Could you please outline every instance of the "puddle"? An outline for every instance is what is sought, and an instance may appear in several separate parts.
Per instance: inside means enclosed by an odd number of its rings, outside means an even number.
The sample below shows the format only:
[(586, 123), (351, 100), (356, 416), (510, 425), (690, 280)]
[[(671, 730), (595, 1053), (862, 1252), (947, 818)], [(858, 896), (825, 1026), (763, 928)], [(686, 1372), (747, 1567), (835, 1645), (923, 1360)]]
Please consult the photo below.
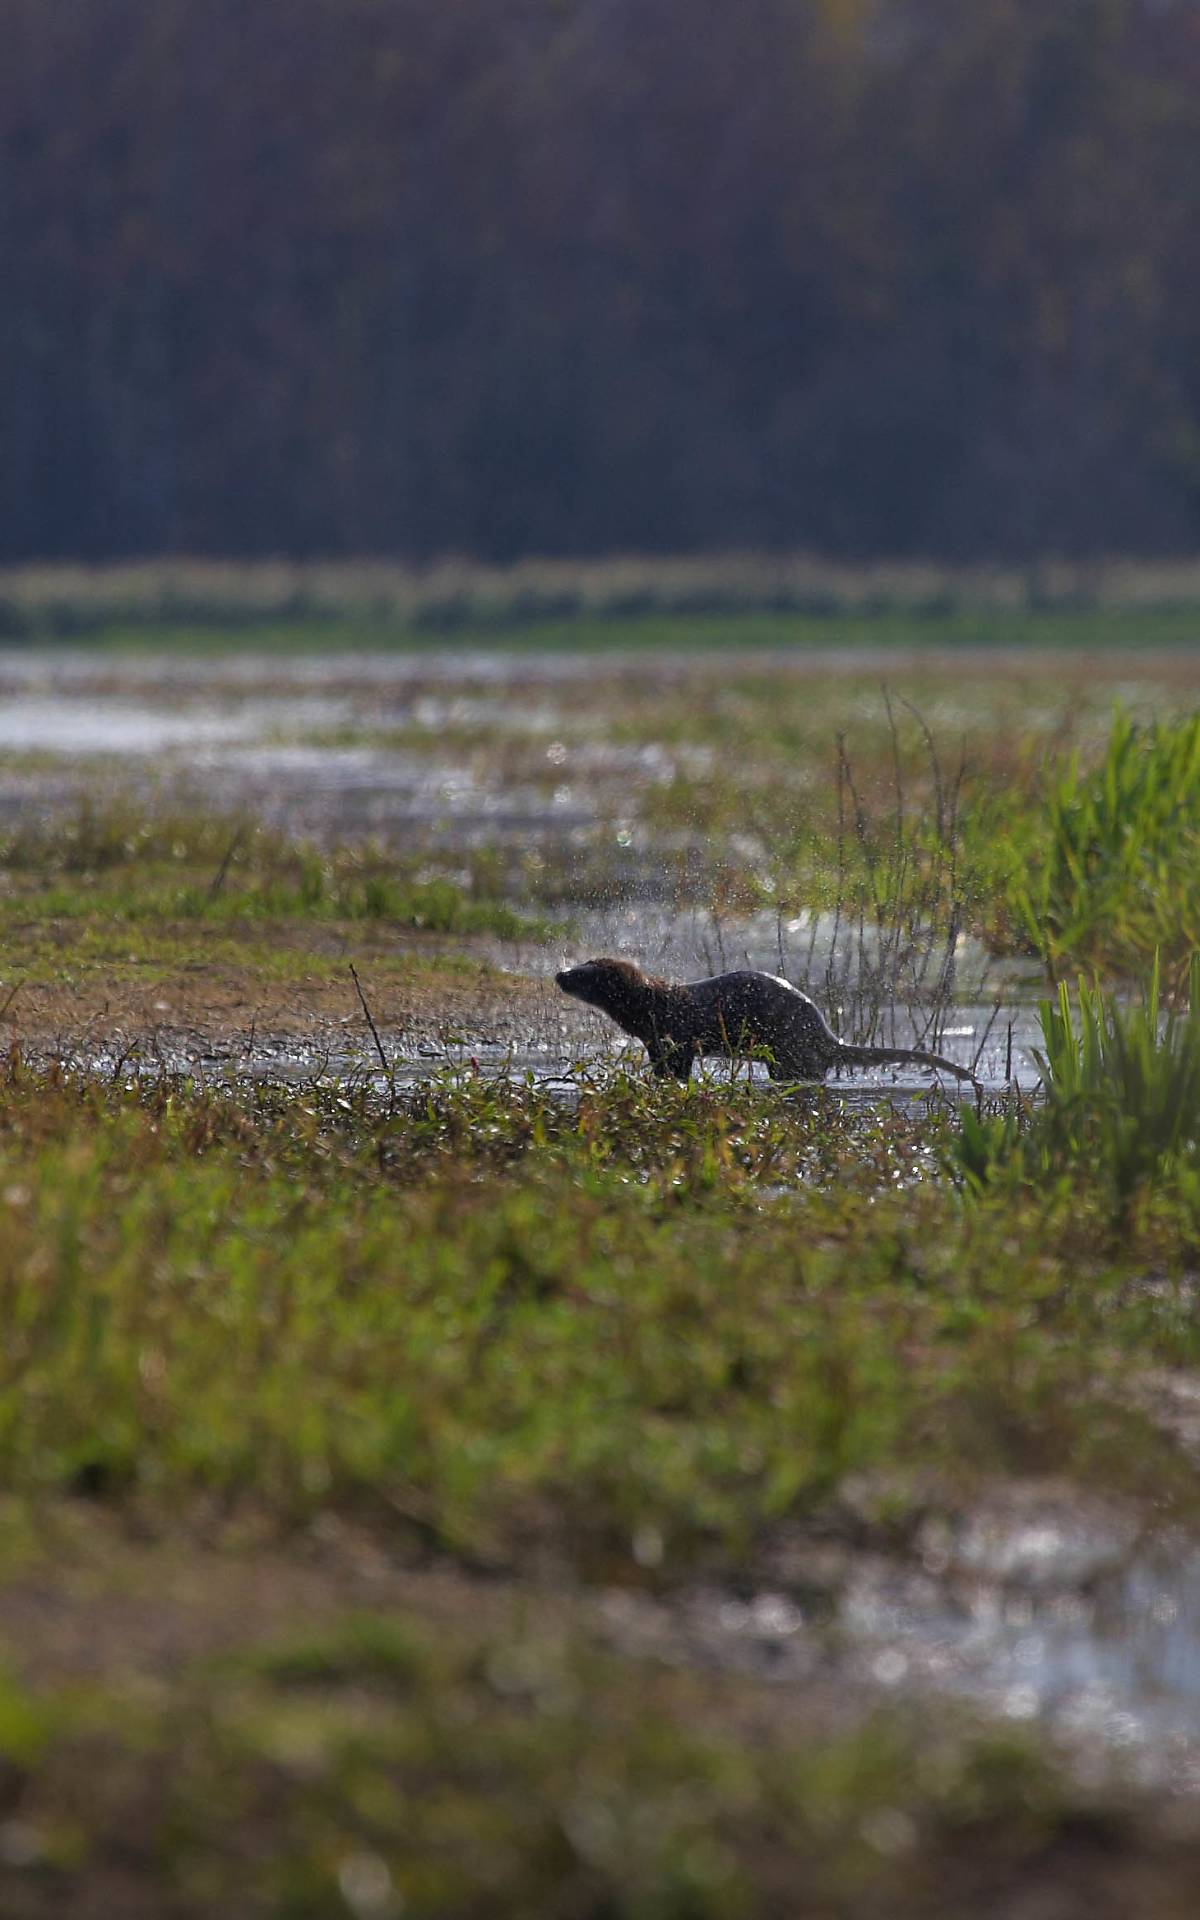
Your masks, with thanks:
[(1200, 1549), (1162, 1542), (1134, 1556), (1128, 1567), (1101, 1578), (1093, 1588), (970, 1580), (965, 1569), (950, 1594), (933, 1579), (881, 1571), (852, 1582), (839, 1623), (875, 1679), (891, 1686), (944, 1687), (964, 1693), (1015, 1721), (1038, 1719), (1084, 1748), (1094, 1740), (1125, 1756), (1141, 1778), (1193, 1791), (1200, 1789)]
[(857, 1666), (888, 1687), (945, 1688), (966, 1695), (1015, 1722), (1038, 1720), (1066, 1739), (1084, 1761), (1098, 1744), (1145, 1782), (1194, 1792), (1200, 1789), (1200, 1547), (1180, 1539), (1163, 1538), (1139, 1545), (1122, 1539), (1120, 1528), (1050, 1515), (971, 1529), (943, 1568), (941, 1543), (932, 1543), (923, 1569), (899, 1571), (885, 1564), (863, 1569), (849, 1581), (837, 1618)]
[[(192, 762), (189, 777), (205, 796), (212, 787), (251, 810), (269, 826), (285, 829), (292, 836), (326, 843), (366, 836), (411, 848), (413, 831), (420, 829), (420, 846), (431, 850), (468, 852), (489, 845), (528, 847), (531, 842), (560, 842), (574, 834), (586, 838), (600, 825), (595, 799), (566, 784), (553, 790), (481, 776), (472, 769), (412, 751), (346, 747), (266, 745), (235, 755), (214, 752)], [(569, 844), (557, 857), (571, 859)]]
[(1114, 1770), (1163, 1791), (1200, 1793), (1200, 1546), (1174, 1535), (1143, 1539), (1135, 1522), (1092, 1501), (1018, 1496), (957, 1524), (927, 1524), (910, 1560), (838, 1548), (813, 1550), (812, 1578), (743, 1595), (698, 1588), (670, 1602), (617, 1592), (601, 1601), (601, 1622), (622, 1644), (678, 1661), (729, 1666), (787, 1685), (824, 1677), (897, 1697), (940, 1692), (970, 1701), (1004, 1720), (1039, 1725), (1063, 1743), (1080, 1774), (1101, 1780)]

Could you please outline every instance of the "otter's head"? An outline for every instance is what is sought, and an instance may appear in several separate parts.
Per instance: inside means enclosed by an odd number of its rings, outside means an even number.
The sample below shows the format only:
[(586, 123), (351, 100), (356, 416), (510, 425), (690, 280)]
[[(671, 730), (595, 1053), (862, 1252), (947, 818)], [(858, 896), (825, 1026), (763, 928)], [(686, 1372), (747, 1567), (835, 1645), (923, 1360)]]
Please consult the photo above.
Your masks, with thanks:
[(555, 976), (557, 986), (569, 995), (611, 1014), (618, 1014), (645, 989), (646, 980), (640, 968), (630, 961), (612, 958), (598, 958), (559, 972)]

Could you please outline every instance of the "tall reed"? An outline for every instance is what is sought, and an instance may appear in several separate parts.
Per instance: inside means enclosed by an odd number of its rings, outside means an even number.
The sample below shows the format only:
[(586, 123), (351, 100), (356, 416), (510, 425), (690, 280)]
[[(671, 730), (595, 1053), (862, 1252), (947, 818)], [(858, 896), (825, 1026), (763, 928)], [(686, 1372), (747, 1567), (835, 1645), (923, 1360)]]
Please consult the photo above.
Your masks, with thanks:
[(1048, 780), (1043, 825), (1028, 821), (1013, 825), (1009, 907), (1054, 981), (1063, 960), (1131, 971), (1144, 965), (1157, 950), (1171, 975), (1180, 976), (1200, 942), (1200, 713), (1175, 723), (1159, 722), (1143, 728), (1118, 708), (1101, 763), (1083, 772), (1077, 754)]
[(1200, 953), (1191, 954), (1186, 1006), (1161, 1013), (1161, 967), (1157, 953), (1140, 1001), (1132, 1005), (1080, 980), (1075, 1009), (1064, 983), (1055, 1001), (1043, 1002), (1039, 1010), (1044, 1045), (1036, 1054), (1046, 1093), (1042, 1132), (1056, 1157), (1101, 1164), (1122, 1204), (1149, 1178), (1168, 1174), (1183, 1161), (1195, 1160), (1200, 1145)]
[(1005, 1181), (1022, 1183), (1064, 1179), (1084, 1180), (1109, 1193), (1115, 1217), (1125, 1218), (1139, 1195), (1174, 1183), (1200, 1199), (1200, 953), (1193, 953), (1189, 963), (1187, 1004), (1163, 1011), (1161, 966), (1157, 954), (1139, 1000), (1132, 1004), (1080, 979), (1074, 1000), (1065, 982), (1039, 1009), (1043, 1045), (1034, 1053), (1041, 1077), (1040, 1098), (986, 1119), (964, 1112), (961, 1132), (951, 1148), (955, 1169), (969, 1190), (979, 1191)]
[[(961, 804), (966, 761), (946, 767), (924, 715), (884, 687), (888, 748), (885, 769), (867, 778), (853, 760), (844, 734), (837, 735), (835, 764), (836, 824), (831, 844), (817, 855), (807, 834), (781, 849), (777, 887), (780, 968), (818, 998), (839, 1034), (856, 1042), (938, 1047), (957, 992), (957, 953), (968, 910), (962, 855)], [(831, 912), (807, 915), (807, 936), (792, 944), (784, 930), (790, 902), (802, 906), (814, 886), (830, 901)], [(904, 710), (920, 735), (917, 751), (902, 735), (897, 707)]]

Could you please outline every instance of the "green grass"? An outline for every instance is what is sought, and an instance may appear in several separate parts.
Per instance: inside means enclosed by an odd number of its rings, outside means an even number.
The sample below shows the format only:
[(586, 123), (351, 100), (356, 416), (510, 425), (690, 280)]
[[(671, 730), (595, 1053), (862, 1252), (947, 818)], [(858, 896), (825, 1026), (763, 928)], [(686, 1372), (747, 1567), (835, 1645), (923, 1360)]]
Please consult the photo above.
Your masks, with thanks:
[[(139, 864), (126, 871), (114, 870), (102, 887), (90, 882), (39, 889), (35, 897), (37, 916), (52, 921), (125, 922), (199, 921), (216, 926), (284, 921), (323, 923), (377, 922), (401, 931), (545, 941), (562, 930), (541, 918), (519, 912), (503, 902), (472, 900), (460, 885), (444, 876), (405, 880), (382, 875), (346, 874), (316, 855), (298, 859), (293, 876), (267, 878), (213, 892), (211, 881)], [(19, 900), (15, 911), (28, 914), (29, 899)]]
[(1014, 917), (1022, 926), (1030, 947), (1041, 954), (1051, 975), (1063, 959), (1132, 970), (1158, 952), (1176, 972), (1200, 945), (1200, 714), (1142, 729), (1118, 708), (1100, 761), (1084, 770), (1074, 754), (1063, 767), (1051, 768), (1040, 795), (1045, 811), (1010, 820), (1007, 850), (1013, 862), (1007, 889)]
[[(1172, 1473), (1161, 1445), (1104, 1391), (1132, 1363), (1195, 1364), (1200, 1333), (1170, 1297), (1153, 1310), (1126, 1286), (1141, 1262), (1164, 1258), (1191, 1204), (1173, 1193), (1146, 1196), (1135, 1239), (1115, 1244), (1104, 1194), (1058, 1193), (963, 1212), (912, 1132), (846, 1126), (821, 1108), (780, 1109), (768, 1091), (597, 1089), (571, 1115), (536, 1089), (460, 1076), (376, 1121), (344, 1095), (218, 1097), (167, 1084), (126, 1092), (18, 1075), (2, 1088), (0, 1290), (8, 1331), (0, 1385), (0, 1477), (32, 1494), (85, 1484), (168, 1506), (203, 1491), (256, 1500), (289, 1521), (328, 1505), (409, 1523), (469, 1559), (510, 1564), (539, 1539), (589, 1571), (634, 1567), (638, 1530), (656, 1528), (670, 1568), (747, 1559), (775, 1523), (816, 1513), (850, 1471), (934, 1465), (956, 1476), (1048, 1466), (1185, 1498), (1191, 1473)], [(833, 1182), (768, 1201), (762, 1184), (821, 1170)]]

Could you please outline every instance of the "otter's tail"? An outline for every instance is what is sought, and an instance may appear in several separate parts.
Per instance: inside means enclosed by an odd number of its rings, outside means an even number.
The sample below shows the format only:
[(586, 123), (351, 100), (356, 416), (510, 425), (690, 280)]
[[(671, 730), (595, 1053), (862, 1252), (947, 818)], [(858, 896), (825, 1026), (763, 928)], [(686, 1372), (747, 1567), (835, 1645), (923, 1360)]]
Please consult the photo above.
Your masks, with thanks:
[(891, 1048), (872, 1046), (857, 1046), (842, 1043), (835, 1064), (866, 1065), (900, 1062), (916, 1063), (951, 1074), (961, 1080), (978, 1085), (975, 1075), (970, 1069), (937, 1054), (917, 1049)]

